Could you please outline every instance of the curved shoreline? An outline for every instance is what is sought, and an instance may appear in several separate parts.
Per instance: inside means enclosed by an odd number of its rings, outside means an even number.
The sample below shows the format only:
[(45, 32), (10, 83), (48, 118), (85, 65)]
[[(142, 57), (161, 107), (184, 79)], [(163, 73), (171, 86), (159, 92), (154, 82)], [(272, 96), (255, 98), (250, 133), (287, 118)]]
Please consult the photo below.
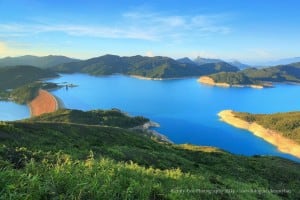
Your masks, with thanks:
[(57, 100), (52, 94), (45, 90), (40, 89), (39, 92), (38, 96), (34, 99), (28, 104), (30, 111), (30, 116), (32, 117), (41, 115), (45, 113), (55, 112), (55, 111), (59, 109), (59, 104)]
[(261, 89), (265, 87), (261, 85), (256, 85), (252, 84), (248, 85), (243, 85), (239, 84), (231, 85), (227, 83), (218, 83), (214, 81), (211, 77), (207, 76), (201, 76), (197, 81), (203, 84), (214, 86), (224, 87), (228, 88), (229, 87), (248, 87), (257, 89)]
[(239, 118), (235, 116), (232, 110), (224, 110), (220, 112), (219, 111), (218, 115), (222, 121), (223, 121), (233, 126), (238, 128), (247, 130), (254, 134), (256, 136), (261, 138), (277, 147), (278, 150), (284, 153), (287, 153), (292, 155), (298, 158), (300, 158), (300, 145), (295, 142), (294, 141), (283, 136), (278, 132), (268, 129), (267, 129), (260, 125), (255, 122), (251, 123), (250, 123)]

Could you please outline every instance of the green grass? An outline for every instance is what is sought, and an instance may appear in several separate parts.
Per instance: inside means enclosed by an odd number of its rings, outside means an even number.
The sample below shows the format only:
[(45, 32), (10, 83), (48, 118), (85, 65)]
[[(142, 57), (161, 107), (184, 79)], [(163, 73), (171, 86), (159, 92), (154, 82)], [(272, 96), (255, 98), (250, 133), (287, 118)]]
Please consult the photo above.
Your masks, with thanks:
[(112, 126), (114, 127), (131, 128), (142, 125), (150, 120), (140, 116), (135, 117), (131, 117), (120, 111), (116, 109), (108, 110), (94, 110), (85, 112), (78, 110), (61, 109), (54, 113), (46, 114), (26, 120), (27, 121), (50, 122), (75, 123), (80, 124), (95, 125)]

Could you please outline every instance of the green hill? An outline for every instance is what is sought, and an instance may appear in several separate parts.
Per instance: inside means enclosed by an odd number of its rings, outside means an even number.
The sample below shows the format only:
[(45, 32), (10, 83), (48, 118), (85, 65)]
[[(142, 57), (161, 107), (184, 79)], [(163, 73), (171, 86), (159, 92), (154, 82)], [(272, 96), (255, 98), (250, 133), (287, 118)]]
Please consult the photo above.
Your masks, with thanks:
[(31, 66), (16, 66), (12, 67), (6, 67), (0, 68), (0, 90), (13, 89), (24, 85), (30, 83), (37, 81), (44, 78), (51, 78), (56, 76), (58, 75), (54, 72), (47, 70), (46, 70)]
[(215, 82), (220, 83), (227, 83), (231, 85), (246, 85), (255, 84), (256, 82), (245, 75), (244, 73), (240, 72), (234, 73), (236, 72), (220, 72), (215, 74), (209, 75)]
[(35, 122), (48, 122), (75, 123), (80, 124), (95, 125), (110, 126), (126, 128), (131, 128), (142, 125), (147, 122), (149, 122), (149, 120), (143, 117), (131, 117), (125, 114), (120, 111), (115, 109), (111, 110), (94, 110), (85, 112), (80, 110), (61, 109), (54, 113), (50, 113), (28, 119), (28, 121)]
[[(105, 117), (114, 119), (117, 114), (120, 121), (127, 121), (128, 116), (122, 114), (118, 111), (94, 111), (86, 112), (67, 110), (64, 110), (29, 120), (13, 122), (1, 122), (0, 127), (0, 195), (3, 199), (120, 199), (300, 199), (300, 164), (287, 160), (275, 157), (261, 156), (247, 157), (234, 155), (212, 147), (201, 147), (189, 145), (176, 145), (159, 141), (152, 136), (142, 131), (125, 128), (131, 125), (109, 123), (100, 125), (95, 125)], [(139, 125), (148, 120), (137, 120)], [(131, 120), (136, 121), (136, 117)]]
[(35, 66), (41, 68), (47, 68), (55, 66), (61, 64), (66, 63), (80, 61), (77, 59), (70, 58), (63, 56), (58, 56), (52, 55), (40, 57), (36, 56), (26, 55), (27, 56), (13, 57), (8, 57), (0, 59), (0, 67), (12, 66), (21, 65), (26, 65)]
[(256, 122), (266, 128), (277, 131), (283, 134), (283, 136), (291, 139), (300, 144), (300, 112), (274, 113), (276, 114), (254, 114), (238, 112), (235, 112), (235, 115), (240, 118), (249, 122)]
[(55, 72), (69, 73), (73, 73), (78, 72), (87, 73), (93, 75), (107, 75), (116, 74), (135, 75), (152, 78), (171, 78), (191, 76), (197, 76), (220, 72), (221, 71), (238, 71), (239, 69), (228, 64), (223, 62), (217, 63), (211, 63), (203, 65), (198, 66), (197, 64), (187, 63), (181, 63), (177, 61), (167, 57), (155, 56), (157, 57), (145, 57), (141, 56), (123, 57), (112, 55), (105, 55), (99, 57), (90, 59), (83, 61), (63, 64), (52, 68)]
[(266, 68), (259, 69), (253, 68), (248, 68), (244, 70), (238, 72), (230, 73), (218, 73), (210, 75), (208, 76), (215, 80), (214, 81), (218, 83), (223, 82), (231, 84), (238, 84), (242, 85), (255, 84), (261, 84), (266, 81), (269, 82), (295, 82), (299, 83), (300, 81), (300, 63), (291, 63), (293, 64), (275, 66)]
[(275, 66), (261, 69), (250, 68), (243, 71), (242, 72), (247, 76), (252, 79), (262, 81), (282, 82), (290, 81), (293, 82), (300, 82), (300, 63), (291, 63), (293, 64)]

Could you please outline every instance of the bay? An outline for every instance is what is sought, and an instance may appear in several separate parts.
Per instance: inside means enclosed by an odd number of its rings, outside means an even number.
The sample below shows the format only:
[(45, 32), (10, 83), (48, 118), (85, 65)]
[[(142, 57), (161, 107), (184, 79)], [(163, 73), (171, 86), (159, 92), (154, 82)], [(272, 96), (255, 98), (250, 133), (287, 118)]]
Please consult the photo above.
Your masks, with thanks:
[(273, 88), (260, 89), (246, 88), (224, 88), (207, 86), (198, 83), (196, 78), (180, 79), (158, 81), (152, 80), (145, 80), (119, 75), (97, 77), (84, 74), (75, 74), (69, 75), (63, 74), (61, 77), (51, 80), (57, 83), (68, 82), (79, 86), (71, 89), (62, 88), (53, 92), (53, 94), (62, 99), (67, 108), (84, 110), (117, 108), (132, 115), (141, 115), (150, 118), (151, 120), (159, 123), (160, 127), (155, 129), (166, 136), (175, 143), (179, 144), (186, 143), (198, 145), (214, 146), (236, 154), (247, 155), (274, 155), (298, 161), (300, 160), (290, 155), (279, 152), (276, 147), (255, 136), (248, 131), (235, 128), (219, 120), (218, 112), (225, 109), (232, 109), (238, 111), (256, 113), (266, 113), (283, 112), (300, 110), (300, 89), (299, 85), (278, 84)]
[(25, 105), (15, 104), (17, 103), (6, 101), (0, 101), (0, 120), (5, 121), (10, 121), (24, 119), (29, 117), (30, 116), (30, 112), (29, 108)]
[[(118, 75), (97, 77), (84, 74), (61, 74), (60, 77), (48, 81), (59, 83), (68, 83), (78, 85), (78, 87), (68, 88), (62, 88), (51, 92), (62, 100), (66, 108), (84, 110), (117, 108), (131, 115), (139, 115), (144, 116), (160, 124), (160, 127), (154, 129), (166, 136), (176, 144), (188, 143), (197, 145), (214, 146), (235, 154), (251, 156), (252, 155), (272, 155), (286, 158), (300, 162), (300, 159), (290, 155), (279, 152), (276, 147), (255, 136), (251, 133), (247, 131), (235, 128), (225, 123), (220, 121), (217, 115), (221, 110), (230, 109), (243, 112), (260, 113), (286, 112), (300, 110), (300, 85), (278, 84), (273, 88), (262, 89), (244, 88), (224, 88), (207, 86), (198, 83), (196, 78), (179, 79), (158, 81), (154, 80), (144, 80), (126, 76)], [(21, 106), (22, 113), (29, 116), (29, 111)], [(0, 104), (1, 112), (4, 106)], [(21, 114), (17, 118), (25, 117)]]

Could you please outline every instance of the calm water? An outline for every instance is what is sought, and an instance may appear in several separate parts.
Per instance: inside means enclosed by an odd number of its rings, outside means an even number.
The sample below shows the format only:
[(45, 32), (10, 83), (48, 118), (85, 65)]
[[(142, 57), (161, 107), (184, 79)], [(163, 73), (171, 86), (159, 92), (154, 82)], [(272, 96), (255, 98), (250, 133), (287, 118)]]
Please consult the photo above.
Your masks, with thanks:
[(269, 144), (261, 139), (253, 136), (250, 132), (238, 129), (220, 121), (217, 115), (221, 110), (228, 109), (258, 113), (268, 113), (300, 110), (300, 86), (279, 84), (274, 88), (267, 89), (237, 88), (224, 88), (212, 87), (199, 84), (195, 78), (188, 79), (157, 81), (142, 80), (119, 75), (113, 76), (97, 77), (81, 74), (74, 74), (70, 75), (64, 75), (51, 81), (58, 83), (66, 82), (78, 85), (78, 87), (66, 89), (64, 88), (54, 91), (53, 94), (62, 99), (67, 108), (86, 110), (118, 108), (132, 115), (140, 115), (145, 116), (156, 122), (160, 123), (161, 127), (156, 130), (164, 134), (175, 143), (188, 143), (202, 145), (215, 146), (236, 154), (251, 155), (259, 154), (262, 155), (274, 155), (296, 160), (300, 162), (300, 160), (292, 156), (278, 152), (274, 146)]
[(0, 120), (4, 120), (9, 121), (22, 119), (26, 118), (30, 116), (30, 112), (28, 107), (24, 105), (20, 105), (12, 102), (2, 101), (0, 101)]

